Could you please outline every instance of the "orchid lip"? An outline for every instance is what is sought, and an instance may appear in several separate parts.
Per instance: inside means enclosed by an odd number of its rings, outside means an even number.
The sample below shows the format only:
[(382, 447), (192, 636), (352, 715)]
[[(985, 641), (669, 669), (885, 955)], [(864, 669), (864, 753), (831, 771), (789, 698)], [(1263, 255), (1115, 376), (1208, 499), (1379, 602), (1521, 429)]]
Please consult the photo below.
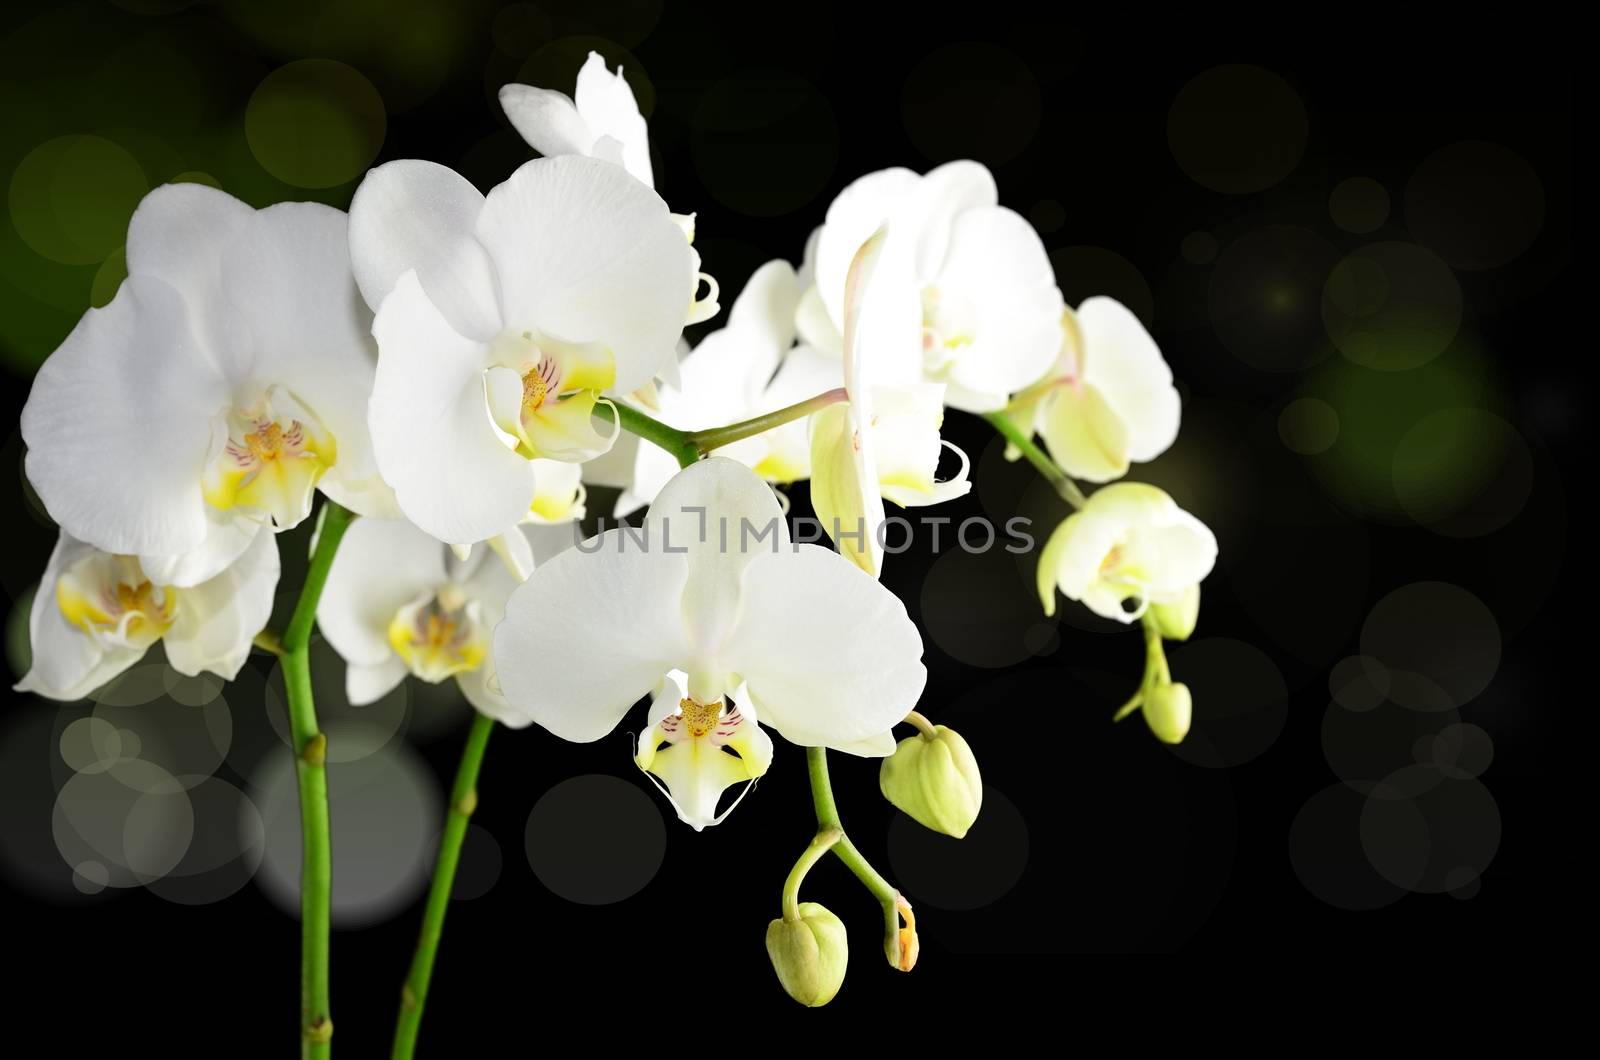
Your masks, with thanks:
[(235, 407), (222, 413), (213, 434), (223, 436), (203, 476), (202, 491), (206, 502), (219, 511), (237, 510), (283, 531), (299, 524), (309, 514), (318, 482), (337, 461), (336, 441), (313, 411), (283, 388), (273, 386), (262, 399), (243, 409)]

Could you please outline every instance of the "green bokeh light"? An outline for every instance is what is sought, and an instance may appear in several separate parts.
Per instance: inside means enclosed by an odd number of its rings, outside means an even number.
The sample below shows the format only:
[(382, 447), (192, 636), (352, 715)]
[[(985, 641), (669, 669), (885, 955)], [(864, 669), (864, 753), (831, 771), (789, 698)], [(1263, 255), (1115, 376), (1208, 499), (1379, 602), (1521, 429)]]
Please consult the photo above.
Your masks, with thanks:
[(1396, 495), (1402, 508), (1419, 524), (1450, 537), (1476, 537), (1502, 527), (1518, 514), (1526, 503), (1533, 487), (1533, 459), (1526, 442), (1515, 428), (1498, 416), (1477, 408), (1453, 408), (1436, 412), (1419, 420), (1399, 441), (1394, 455), (1393, 470)]
[(110, 254), (95, 273), (91, 286), (89, 300), (91, 305), (97, 308), (105, 306), (114, 298), (121, 283), (127, 276), (126, 248), (119, 248)]
[(1460, 327), (1463, 311), (1463, 293), (1452, 271), (1435, 253), (1414, 244), (1383, 241), (1364, 247), (1347, 256), (1329, 273), (1322, 297), (1322, 318), (1332, 342), (1350, 361), (1382, 371), (1401, 371), (1421, 366), (1444, 352)]
[[(1307, 461), (1326, 489), (1346, 507), (1371, 519), (1398, 522), (1413, 521), (1396, 492), (1396, 455), (1404, 438), (1420, 421), (1448, 409), (1479, 408), (1493, 404), (1494, 392), (1486, 354), (1470, 336), (1462, 335), (1448, 352), (1421, 366), (1405, 371), (1382, 371), (1337, 358), (1307, 378), (1298, 395), (1327, 403), (1338, 420), (1338, 437), (1327, 449)], [(1448, 475), (1448, 458), (1437, 473)]]
[(25, 243), (39, 255), (60, 263), (74, 265), (97, 264), (123, 242), (129, 217), (150, 184), (135, 158), (117, 144), (98, 136), (70, 135), (49, 140), (30, 151), (13, 174), (7, 198), (12, 222)]
[(252, 153), (266, 171), (286, 183), (305, 188), (331, 188), (359, 178), (376, 157), (384, 139), (387, 119), (383, 101), (371, 83), (353, 67), (332, 60), (308, 59), (290, 63), (269, 74), (252, 94), (245, 115), (245, 134)]
[(29, 616), (38, 586), (34, 586), (22, 594), (14, 603), (7, 617), (5, 627), (5, 645), (6, 659), (15, 679), (20, 679), (31, 666), (31, 648), (29, 626)]
[(1232, 64), (1209, 69), (1189, 81), (1177, 94), (1169, 111), (1167, 129), (1169, 146), (1180, 167), (1191, 179), (1211, 190), (1231, 194), (1259, 192), (1279, 182), (1298, 165), (1308, 141), (1308, 117), (1304, 106), (1293, 88), (1281, 76), (1256, 66)]
[(1336, 442), (1339, 432), (1339, 420), (1337, 412), (1326, 402), (1316, 398), (1300, 398), (1289, 403), (1280, 414), (1278, 421), (1279, 434), (1286, 446), (1293, 451), (1305, 455), (1314, 455), (1325, 451)]

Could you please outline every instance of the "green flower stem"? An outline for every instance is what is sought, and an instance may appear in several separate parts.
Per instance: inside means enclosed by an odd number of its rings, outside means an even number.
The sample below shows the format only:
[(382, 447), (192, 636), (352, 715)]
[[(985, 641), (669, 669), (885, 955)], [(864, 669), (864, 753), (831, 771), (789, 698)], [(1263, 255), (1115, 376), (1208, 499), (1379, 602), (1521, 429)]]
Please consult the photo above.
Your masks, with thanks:
[(326, 768), (327, 738), (319, 731), (313, 699), (309, 663), (309, 643), (318, 603), (340, 541), (354, 516), (339, 505), (326, 501), (319, 520), (315, 548), (301, 593), (280, 646), (297, 772), (303, 847), (303, 864), (301, 884), (302, 959), (301, 1021), (303, 1058), (323, 1060), (331, 1056), (332, 1024), (329, 999), (329, 954), (331, 886), (331, 846)]
[(782, 896), (782, 914), (784, 919), (792, 922), (799, 919), (798, 906), (798, 891), (805, 877), (816, 863), (837, 843), (843, 838), (843, 833), (835, 828), (822, 828), (816, 835), (797, 861), (786, 880)]
[[(698, 460), (700, 455), (685, 433), (658, 421), (639, 410), (619, 401), (596, 405), (594, 412), (596, 418), (620, 424), (621, 428), (657, 446), (672, 455), (682, 467), (686, 467)], [(601, 409), (613, 409), (611, 414), (602, 413)]]
[(476, 784), (487, 744), (495, 725), (491, 718), (476, 713), (454, 780), (449, 811), (439, 843), (439, 849), (417, 946), (409, 973), (402, 990), (402, 1002), (391, 1054), (393, 1060), (410, 1060), (414, 1052), (462, 846), (470, 818), (477, 806)]
[(755, 436), (811, 414), (830, 405), (847, 400), (844, 388), (836, 388), (773, 412), (721, 427), (687, 433), (671, 427), (624, 403), (614, 402), (616, 420), (600, 410), (612, 406), (596, 405), (595, 417), (611, 422), (619, 422), (622, 428), (672, 454), (683, 468), (718, 448), (746, 438)]
[(915, 711), (910, 711), (904, 720), (908, 724), (912, 725), (924, 738), (932, 740), (937, 737), (936, 727), (926, 717)]
[(811, 747), (806, 751), (814, 806), (820, 836), (828, 831), (839, 831), (839, 836), (830, 849), (857, 877), (881, 904), (885, 922), (885, 952), (891, 966), (901, 968), (901, 898), (896, 888), (875, 870), (845, 834), (832, 793), (825, 748)]
[(763, 433), (848, 399), (845, 389), (841, 387), (830, 390), (805, 400), (769, 413), (722, 427), (688, 433), (687, 439), (702, 455), (737, 441)]
[(983, 418), (1027, 459), (1050, 484), (1062, 498), (1075, 508), (1081, 509), (1088, 500), (1073, 480), (1040, 448), (1002, 412), (983, 414)]
[(1146, 651), (1146, 663), (1139, 690), (1113, 715), (1113, 722), (1122, 721), (1141, 707), (1146, 695), (1153, 687), (1171, 683), (1169, 664), (1165, 656), (1163, 641), (1159, 627), (1151, 613), (1147, 610), (1142, 620)]

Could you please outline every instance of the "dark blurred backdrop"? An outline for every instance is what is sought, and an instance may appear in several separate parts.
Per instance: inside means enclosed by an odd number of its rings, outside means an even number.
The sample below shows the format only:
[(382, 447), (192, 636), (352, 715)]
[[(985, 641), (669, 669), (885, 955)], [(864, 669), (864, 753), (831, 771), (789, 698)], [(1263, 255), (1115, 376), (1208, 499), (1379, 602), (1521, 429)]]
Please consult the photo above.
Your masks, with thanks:
[[(912, 976), (891, 972), (878, 956), (876, 908), (840, 866), (825, 862), (806, 887), (849, 923), (854, 957), (844, 991), (827, 1011), (803, 1015), (775, 984), (760, 941), (789, 866), (811, 833), (803, 756), (790, 746), (728, 822), (697, 836), (677, 822), (629, 761), (630, 735), (570, 746), (540, 731), (500, 732), (492, 742), (423, 1036), (425, 1056), (533, 1051), (553, 1018), (628, 1044), (674, 1031), (731, 1045), (778, 1040), (752, 1018), (907, 1037), (919, 1013), (1011, 1021), (1009, 1010), (1091, 1021), (1072, 999), (1100, 993), (1152, 1014), (1202, 996), (1239, 1008), (1313, 980), (1327, 1003), (1378, 984), (1447, 984), (1474, 961), (1521, 948), (1564, 922), (1573, 888), (1558, 717), (1571, 660), (1552, 601), (1564, 579), (1570, 473), (1584, 420), (1569, 326), (1573, 151), (1571, 66), (1560, 54), (1381, 28), (1312, 56), (1277, 47), (1099, 38), (1043, 9), (896, 22), (851, 8), (716, 12), (698, 5), (340, 0), (268, 4), (132, 1), (9, 7), (0, 18), (0, 169), (9, 196), (0, 226), (0, 356), (9, 378), (3, 454), (15, 502), (1, 574), (12, 671), (26, 668), (26, 609), (55, 532), (23, 481), (16, 418), (33, 372), (90, 304), (105, 304), (122, 278), (125, 222), (144, 191), (174, 178), (212, 182), (256, 205), (306, 197), (345, 207), (366, 167), (415, 156), (453, 165), (486, 190), (532, 155), (500, 114), (494, 92), (510, 80), (566, 89), (591, 48), (622, 64), (649, 120), (658, 188), (676, 210), (699, 212), (697, 245), (729, 303), (756, 265), (799, 252), (835, 193), (868, 170), (972, 157), (994, 169), (1003, 200), (1038, 226), (1069, 302), (1109, 293), (1143, 316), (1179, 377), (1186, 408), (1178, 445), (1129, 477), (1158, 483), (1217, 530), (1222, 550), (1195, 638), (1170, 656), (1197, 699), (1194, 733), (1176, 750), (1109, 716), (1139, 679), (1140, 639), (1067, 604), (1056, 622), (1038, 613), (1030, 556), (970, 555), (925, 533), (884, 574), (924, 630), (930, 676), (923, 712), (965, 733), (985, 770), (984, 816), (963, 844), (926, 833), (881, 802), (874, 763), (834, 757), (840, 808), (859, 845), (917, 904), (924, 953)], [(280, 1055), (294, 1047), (298, 934), (293, 917), (294, 818), (272, 659), (259, 655), (235, 685), (176, 679), (155, 656), (95, 700), (66, 707), (15, 694), (0, 719), (0, 882), (30, 973), (9, 992), (14, 1021), (54, 1027), (59, 1055), (158, 1041), (178, 1055)], [(349, 759), (332, 767), (340, 922), (334, 949), (334, 1014), (343, 1056), (386, 1050), (441, 805), (467, 717), (453, 690), (412, 687), (362, 711), (341, 706), (338, 660), (323, 652), (319, 704)], [(1043, 535), (1065, 511), (974, 419), (952, 412), (946, 433), (973, 457), (974, 492), (936, 516), (1030, 515)], [(1210, 971), (1067, 961), (1065, 955), (1180, 951)], [(154, 798), (117, 759), (149, 762), (185, 782), (182, 806)], [(282, 539), (285, 602), (304, 571), (304, 529)], [(161, 859), (145, 841), (188, 819), (191, 841)]]

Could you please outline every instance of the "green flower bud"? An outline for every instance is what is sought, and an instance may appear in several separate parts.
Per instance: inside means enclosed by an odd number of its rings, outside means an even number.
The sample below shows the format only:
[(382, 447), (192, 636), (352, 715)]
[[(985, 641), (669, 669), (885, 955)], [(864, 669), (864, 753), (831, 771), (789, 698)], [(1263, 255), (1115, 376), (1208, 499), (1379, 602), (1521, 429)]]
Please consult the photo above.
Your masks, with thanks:
[(1192, 698), (1188, 687), (1180, 682), (1155, 686), (1145, 694), (1142, 706), (1142, 712), (1149, 727), (1156, 737), (1166, 743), (1175, 745), (1181, 743), (1189, 730), (1192, 718)]
[(929, 829), (957, 838), (963, 838), (978, 816), (982, 799), (982, 782), (978, 765), (968, 745), (960, 735), (944, 726), (935, 726), (899, 742), (893, 755), (883, 760), (880, 772), (880, 787), (885, 799)]
[(798, 1002), (809, 1007), (826, 1005), (840, 989), (845, 975), (848, 957), (846, 929), (842, 922), (821, 904), (801, 903), (797, 906), (799, 916), (796, 920), (776, 919), (770, 922), (766, 935), (766, 947), (771, 961), (784, 990)]
[(1150, 611), (1162, 637), (1174, 641), (1186, 641), (1193, 632), (1197, 622), (1200, 603), (1200, 585), (1196, 583), (1184, 592), (1178, 600), (1168, 603), (1151, 605)]

